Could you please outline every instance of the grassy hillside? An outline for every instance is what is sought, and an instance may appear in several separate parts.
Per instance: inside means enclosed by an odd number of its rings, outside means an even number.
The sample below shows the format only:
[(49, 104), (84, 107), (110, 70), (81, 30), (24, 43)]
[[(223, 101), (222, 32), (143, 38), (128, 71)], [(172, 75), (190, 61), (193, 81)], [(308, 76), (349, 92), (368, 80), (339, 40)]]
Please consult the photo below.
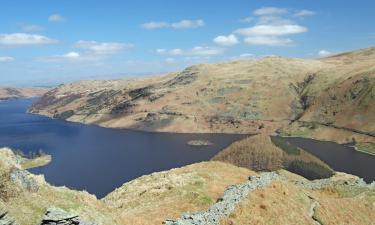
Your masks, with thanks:
[(317, 60), (291, 59), (276, 57), (267, 57), (260, 59), (236, 61), (223, 63), (191, 66), (180, 72), (156, 77), (106, 81), (82, 81), (60, 86), (48, 92), (29, 111), (51, 117), (86, 123), (94, 123), (105, 127), (128, 128), (152, 131), (189, 132), (272, 133), (277, 130), (293, 135), (319, 137), (319, 132), (314, 133), (312, 129), (303, 132), (302, 122), (324, 127), (325, 139), (343, 142), (351, 136), (366, 142), (375, 143), (375, 103), (375, 48), (370, 48)]
[(301, 121), (315, 121), (321, 123), (335, 126), (341, 128), (345, 128), (375, 136), (375, 103), (375, 48), (361, 50), (354, 52), (346, 53), (321, 60), (327, 63), (331, 63), (336, 65), (335, 67), (323, 70), (317, 73), (316, 77), (302, 94), (306, 96), (309, 106), (302, 116)]
[(86, 123), (94, 123), (108, 127), (125, 127), (145, 130), (187, 132), (233, 132), (240, 133), (257, 132), (260, 128), (272, 130), (298, 117), (303, 110), (295, 85), (304, 81), (306, 76), (313, 74), (322, 69), (331, 66), (319, 61), (313, 60), (288, 59), (277, 57), (267, 57), (257, 60), (237, 61), (219, 64), (191, 66), (180, 72), (164, 76), (138, 80), (94, 81), (83, 81), (59, 87), (49, 92), (31, 108), (30, 112)]

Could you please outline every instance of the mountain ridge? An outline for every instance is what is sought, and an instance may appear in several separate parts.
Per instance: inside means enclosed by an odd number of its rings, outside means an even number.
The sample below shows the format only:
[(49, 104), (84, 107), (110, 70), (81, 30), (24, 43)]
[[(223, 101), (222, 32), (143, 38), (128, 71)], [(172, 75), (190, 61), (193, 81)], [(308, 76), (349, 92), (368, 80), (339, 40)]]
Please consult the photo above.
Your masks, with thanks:
[[(375, 113), (375, 48), (368, 48), (319, 59), (294, 59), (278, 57), (268, 57), (257, 59), (233, 61), (216, 64), (202, 64), (188, 67), (182, 71), (161, 76), (135, 79), (100, 81), (82, 81), (60, 86), (48, 92), (30, 108), (30, 112), (56, 118), (114, 128), (124, 128), (162, 132), (205, 133), (263, 133), (272, 134), (277, 131), (284, 131), (294, 128), (293, 134), (302, 129), (299, 123), (309, 123), (325, 130), (328, 140), (334, 140), (338, 142), (348, 142), (352, 139), (375, 143), (374, 137), (375, 131), (374, 117)], [(340, 137), (344, 130), (350, 134), (347, 141)], [(314, 130), (310, 130), (313, 136)]]

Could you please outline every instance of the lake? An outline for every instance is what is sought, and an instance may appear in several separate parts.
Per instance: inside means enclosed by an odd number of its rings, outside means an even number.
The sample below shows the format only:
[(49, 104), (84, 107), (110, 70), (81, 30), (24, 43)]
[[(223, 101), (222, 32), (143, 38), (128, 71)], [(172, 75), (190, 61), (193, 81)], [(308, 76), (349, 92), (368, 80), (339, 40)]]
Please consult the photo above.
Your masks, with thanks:
[[(29, 170), (37, 174), (44, 174), (47, 181), (53, 185), (64, 186), (79, 190), (86, 190), (100, 198), (112, 191), (126, 182), (143, 175), (208, 160), (221, 150), (235, 141), (246, 137), (245, 135), (225, 134), (182, 134), (142, 132), (123, 129), (112, 129), (63, 121), (26, 113), (27, 108), (32, 104), (33, 99), (19, 99), (0, 102), (0, 147), (7, 147), (20, 150), (27, 154), (31, 151), (37, 151), (41, 149), (45, 152), (52, 155), (52, 161), (49, 165)], [(186, 143), (195, 139), (205, 139), (214, 144), (207, 146), (191, 146)]]
[(311, 139), (295, 137), (283, 137), (283, 139), (294, 145), (303, 149), (319, 158), (330, 166), (333, 170), (349, 173), (363, 178), (366, 182), (370, 182), (375, 181), (375, 156), (356, 151), (353, 147), (346, 145), (341, 145), (333, 142), (325, 141), (319, 141)]

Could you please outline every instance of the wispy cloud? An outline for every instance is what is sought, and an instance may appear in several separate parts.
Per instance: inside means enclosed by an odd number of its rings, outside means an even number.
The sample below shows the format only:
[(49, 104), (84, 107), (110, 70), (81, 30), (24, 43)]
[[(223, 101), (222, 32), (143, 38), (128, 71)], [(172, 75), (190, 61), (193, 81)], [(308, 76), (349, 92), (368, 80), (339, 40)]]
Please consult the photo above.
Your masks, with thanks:
[(205, 23), (202, 19), (194, 20), (185, 19), (180, 21), (171, 23), (163, 21), (152, 21), (141, 24), (141, 27), (145, 29), (159, 29), (164, 28), (183, 29), (192, 29), (201, 27), (205, 26)]
[(307, 28), (299, 25), (287, 24), (283, 25), (257, 25), (252, 27), (239, 29), (234, 33), (236, 33), (247, 36), (283, 36), (293, 34), (303, 33), (307, 31)]
[(278, 46), (289, 46), (293, 44), (293, 42), (291, 39), (287, 38), (283, 38), (271, 36), (253, 36), (249, 37), (244, 38), (244, 42), (250, 45), (259, 45)]
[(88, 51), (93, 54), (101, 55), (114, 54), (131, 48), (135, 46), (132, 44), (125, 43), (107, 42), (103, 42), (89, 41), (81, 40), (76, 43), (75, 47), (81, 49)]
[(39, 61), (48, 61), (46, 62), (53, 61), (59, 61), (64, 60), (75, 61), (80, 60), (82, 59), (81, 55), (77, 52), (68, 52), (68, 53), (60, 55), (55, 55), (47, 57), (41, 58), (40, 57)]
[(298, 24), (291, 18), (296, 17), (301, 17), (311, 15), (313, 15), (314, 12), (307, 10), (301, 10), (297, 11), (284, 8), (270, 7), (263, 7), (255, 10), (253, 14), (255, 17), (254, 22), (256, 23), (252, 26), (238, 29), (233, 33), (244, 36), (244, 42), (250, 45), (282, 46), (290, 46), (294, 44), (293, 40), (287, 36), (294, 35), (304, 33), (308, 31), (307, 27)]
[(151, 21), (152, 22), (148, 22), (141, 25), (142, 28), (147, 29), (157, 29), (169, 27), (169, 23), (165, 22), (161, 22)]
[(13, 33), (9, 34), (0, 34), (0, 45), (15, 46), (36, 45), (53, 44), (58, 42), (57, 40), (49, 38), (45, 36), (35, 34), (19, 33)]
[(258, 9), (257, 8), (254, 12), (254, 15), (258, 16), (275, 15), (286, 14), (288, 13), (288, 9), (284, 8), (270, 7), (263, 7)]
[(326, 57), (332, 55), (333, 53), (327, 50), (323, 50), (325, 49), (321, 50), (318, 52), (318, 56), (321, 57)]
[(242, 53), (244, 54), (240, 54), (239, 58), (255, 58), (255, 55), (251, 53)]
[(6, 56), (0, 56), (0, 62), (8, 62), (13, 61), (16, 59), (14, 57)]
[(239, 20), (239, 21), (243, 23), (249, 23), (254, 21), (254, 17), (246, 17)]
[(52, 22), (56, 22), (56, 23), (60, 22), (64, 22), (66, 19), (62, 16), (58, 14), (53, 14), (48, 17), (48, 21)]
[(74, 51), (72, 51), (65, 54), (55, 55), (44, 57), (37, 59), (40, 61), (48, 62), (61, 61), (77, 62), (84, 61), (99, 61), (107, 58), (111, 55), (125, 51), (133, 47), (135, 45), (126, 43), (108, 42), (102, 42), (90, 41), (80, 40), (73, 46), (77, 49)]
[(69, 52), (69, 53), (62, 55), (61, 56), (61, 57), (71, 59), (76, 59), (80, 57), (80, 54), (76, 52)]
[(316, 12), (309, 10), (298, 10), (300, 11), (296, 11), (294, 14), (295, 17), (303, 17), (316, 15)]
[(166, 49), (157, 49), (156, 52), (160, 54), (164, 54), (176, 56), (210, 56), (219, 55), (223, 53), (224, 51), (225, 50), (221, 48), (211, 47), (203, 46), (205, 47), (199, 46), (197, 46), (191, 49), (187, 49), (185, 50), (178, 48), (168, 50)]
[(182, 20), (178, 22), (174, 23), (171, 24), (172, 27), (176, 29), (186, 29), (197, 28), (205, 26), (205, 22), (203, 20), (199, 19), (200, 20)]
[(21, 28), (23, 32), (30, 33), (39, 32), (44, 30), (44, 27), (37, 25), (23, 25)]
[(230, 46), (238, 44), (239, 42), (237, 38), (234, 34), (230, 34), (232, 35), (225, 36), (221, 35), (216, 37), (216, 38), (213, 39), (214, 43), (218, 44), (219, 45), (226, 46)]

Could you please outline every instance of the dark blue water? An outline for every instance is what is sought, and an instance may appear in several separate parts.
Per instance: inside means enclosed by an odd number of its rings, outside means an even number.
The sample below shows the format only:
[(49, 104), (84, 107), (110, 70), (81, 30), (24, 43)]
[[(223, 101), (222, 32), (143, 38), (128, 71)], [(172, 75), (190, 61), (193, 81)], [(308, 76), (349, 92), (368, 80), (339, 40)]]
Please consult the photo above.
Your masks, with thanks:
[[(22, 99), (0, 102), (0, 147), (8, 147), (21, 150), (26, 153), (41, 149), (45, 152), (52, 155), (53, 159), (49, 165), (30, 170), (35, 173), (43, 174), (49, 183), (60, 186), (64, 185), (68, 187), (80, 190), (85, 190), (96, 195), (100, 198), (126, 182), (142, 175), (148, 174), (210, 159), (214, 155), (233, 142), (245, 137), (244, 135), (212, 134), (186, 134), (152, 133), (118, 129), (110, 129), (52, 119), (26, 113), (27, 108), (33, 103), (31, 99)], [(213, 145), (208, 146), (192, 146), (185, 144), (192, 139), (208, 139)]]
[(328, 164), (331, 168), (337, 171), (344, 172), (358, 176), (362, 178), (367, 182), (375, 181), (375, 156), (364, 153), (357, 151), (352, 147), (347, 145), (338, 144), (333, 142), (325, 141), (319, 141), (311, 139), (295, 137), (283, 137), (283, 139), (294, 145), (299, 147), (309, 152)]

